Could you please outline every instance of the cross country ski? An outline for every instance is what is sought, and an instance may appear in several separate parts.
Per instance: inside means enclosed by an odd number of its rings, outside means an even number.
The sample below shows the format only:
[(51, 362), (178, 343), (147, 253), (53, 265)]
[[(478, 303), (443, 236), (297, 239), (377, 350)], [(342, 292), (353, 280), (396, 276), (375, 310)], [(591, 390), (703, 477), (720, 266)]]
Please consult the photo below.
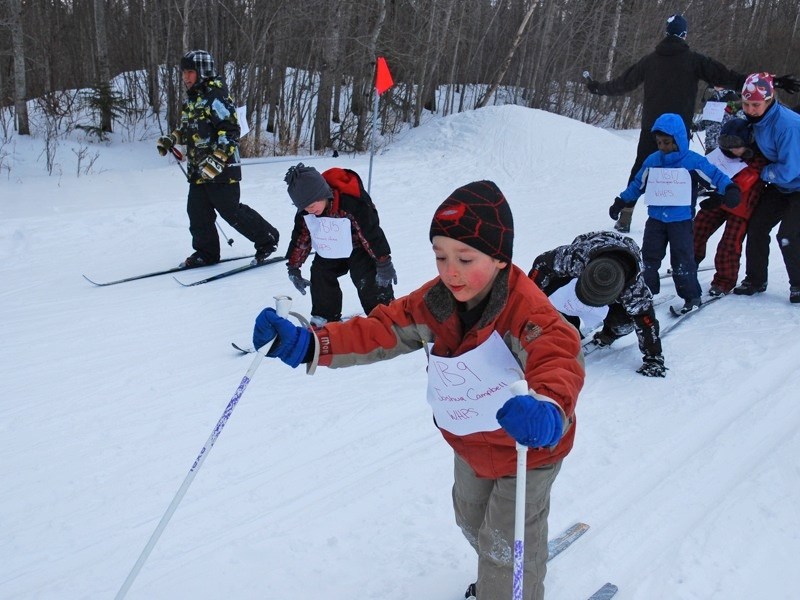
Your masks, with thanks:
[(186, 287), (190, 287), (199, 285), (225, 278), (233, 275), (254, 269), (271, 264), (282, 262), (287, 259), (283, 256), (269, 258), (261, 263), (254, 264), (250, 263), (209, 277), (188, 283), (185, 283), (173, 276), (173, 279), (182, 286)]
[[(96, 286), (101, 287), (114, 285), (127, 282), (139, 280), (167, 274), (177, 273), (183, 271), (196, 269), (201, 267), (183, 267), (180, 266), (171, 268), (155, 271), (111, 281), (103, 282), (98, 282), (91, 279), (85, 275), (81, 275), (89, 282)], [(239, 256), (235, 257), (223, 258), (216, 264), (253, 258), (250, 256)]]

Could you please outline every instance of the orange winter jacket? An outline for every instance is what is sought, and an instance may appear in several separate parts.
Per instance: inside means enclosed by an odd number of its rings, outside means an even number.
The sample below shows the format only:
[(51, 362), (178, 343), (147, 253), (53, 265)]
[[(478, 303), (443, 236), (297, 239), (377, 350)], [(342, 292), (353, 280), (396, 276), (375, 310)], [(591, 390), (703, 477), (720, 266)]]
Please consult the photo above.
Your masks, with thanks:
[[(498, 332), (522, 368), (530, 388), (556, 402), (564, 414), (564, 436), (554, 448), (532, 449), (528, 452), (528, 469), (557, 462), (572, 449), (575, 431), (575, 405), (586, 375), (577, 331), (561, 317), (541, 290), (515, 265), (498, 273), (482, 316), (474, 327), (464, 333), (459, 317), (455, 299), (438, 277), (406, 296), (396, 300), (387, 306), (379, 305), (365, 318), (357, 317), (342, 323), (331, 323), (316, 331), (318, 356), (314, 364), (336, 368), (370, 363), (422, 349), (426, 343), (432, 343), (432, 355), (455, 357), (484, 343), (494, 331)], [(516, 471), (516, 443), (503, 429), (459, 436), (440, 428), (441, 433), (457, 454), (469, 464), (479, 477), (494, 479), (514, 475)]]

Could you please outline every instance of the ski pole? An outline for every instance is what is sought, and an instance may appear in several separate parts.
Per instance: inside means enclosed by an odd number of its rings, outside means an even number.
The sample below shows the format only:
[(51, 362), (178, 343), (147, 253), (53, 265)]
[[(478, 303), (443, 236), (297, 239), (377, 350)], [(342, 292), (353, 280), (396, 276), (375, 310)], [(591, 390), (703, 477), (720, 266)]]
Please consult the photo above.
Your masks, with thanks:
[(215, 223), (220, 232), (227, 241), (228, 245), (232, 246), (234, 242), (233, 238), (229, 238), (226, 233), (220, 225), (218, 220), (215, 220)]
[[(514, 563), (512, 600), (522, 600), (523, 594), (525, 524), (527, 465), (527, 455), (528, 447), (516, 442), (517, 456), (515, 507), (514, 545)], [(519, 380), (510, 385), (511, 396), (524, 395), (529, 393), (528, 383), (524, 380)]]
[(584, 70), (582, 74), (582, 77), (588, 81), (591, 81), (591, 76), (588, 70)]
[[(255, 357), (205, 444), (200, 451), (178, 491), (151, 536), (116, 596), (115, 600), (122, 600), (126, 595), (177, 508), (225, 425), (235, 407), (260, 364), (273, 344), (269, 344), (256, 351)], [(277, 314), (284, 317), (288, 316), (291, 302), (291, 298), (287, 296), (275, 296)]]

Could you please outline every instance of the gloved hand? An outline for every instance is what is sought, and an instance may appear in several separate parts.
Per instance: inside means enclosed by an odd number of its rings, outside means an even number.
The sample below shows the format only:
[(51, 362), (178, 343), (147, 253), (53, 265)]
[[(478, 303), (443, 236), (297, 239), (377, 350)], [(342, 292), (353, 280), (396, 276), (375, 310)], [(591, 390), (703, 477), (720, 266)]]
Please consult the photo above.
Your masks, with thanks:
[(606, 347), (611, 345), (616, 339), (614, 336), (602, 330), (594, 334), (592, 342), (599, 347)]
[(621, 212), (623, 208), (625, 208), (626, 204), (620, 197), (616, 197), (612, 205), (609, 209), (609, 215), (612, 220), (618, 220)]
[(664, 364), (664, 360), (663, 356), (659, 354), (660, 355), (645, 355), (643, 358), (643, 365), (637, 369), (637, 373), (641, 374), (648, 377), (665, 377), (667, 369)]
[(599, 82), (595, 80), (591, 79), (586, 80), (586, 85), (589, 92), (593, 94), (598, 94), (599, 92)]
[(278, 358), (291, 367), (296, 368), (304, 359), (313, 335), (308, 329), (296, 326), (285, 318), (278, 316), (274, 308), (266, 308), (256, 317), (253, 333), (253, 343), (255, 348), (259, 349), (277, 337), (276, 341), (269, 350), (267, 356)]
[(522, 445), (533, 447), (544, 447), (553, 446), (559, 442), (563, 432), (563, 421), (560, 410), (551, 402), (539, 400), (528, 394), (511, 397), (498, 411), (496, 417), (502, 428), (513, 438)]
[(724, 195), (723, 201), (726, 207), (730, 209), (736, 208), (739, 204), (741, 199), (741, 192), (736, 184), (730, 184), (726, 189)]
[(213, 154), (204, 158), (198, 165), (202, 178), (209, 181), (215, 178), (224, 170), (227, 157), (220, 150), (216, 150)]
[(303, 278), (301, 274), (300, 268), (296, 267), (288, 267), (288, 276), (290, 280), (294, 286), (302, 295), (306, 295), (306, 288), (310, 286), (311, 282)]
[(397, 284), (397, 277), (396, 272), (390, 257), (386, 257), (378, 260), (376, 263), (376, 284), (380, 287), (389, 287), (392, 283)]
[(791, 74), (786, 75), (773, 78), (773, 84), (775, 88), (782, 89), (788, 93), (793, 94), (800, 91), (800, 79)]
[(721, 206), (723, 198), (719, 194), (711, 193), (708, 197), (701, 201), (699, 204), (702, 209), (711, 210), (718, 208)]
[(162, 156), (166, 156), (169, 150), (174, 147), (177, 143), (177, 139), (175, 135), (170, 134), (163, 136), (159, 137), (156, 144), (158, 153)]

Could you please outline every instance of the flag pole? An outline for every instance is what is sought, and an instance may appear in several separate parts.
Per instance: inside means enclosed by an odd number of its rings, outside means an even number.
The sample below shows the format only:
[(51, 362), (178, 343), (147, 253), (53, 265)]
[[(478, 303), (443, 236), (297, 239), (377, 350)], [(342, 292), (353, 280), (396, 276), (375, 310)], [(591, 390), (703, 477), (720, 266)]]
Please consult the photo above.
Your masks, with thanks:
[(371, 195), (371, 185), (373, 161), (375, 146), (375, 137), (377, 126), (379, 95), (377, 88), (374, 91), (373, 114), (372, 132), (371, 137), (370, 148), (369, 169), (368, 176), (367, 193)]

